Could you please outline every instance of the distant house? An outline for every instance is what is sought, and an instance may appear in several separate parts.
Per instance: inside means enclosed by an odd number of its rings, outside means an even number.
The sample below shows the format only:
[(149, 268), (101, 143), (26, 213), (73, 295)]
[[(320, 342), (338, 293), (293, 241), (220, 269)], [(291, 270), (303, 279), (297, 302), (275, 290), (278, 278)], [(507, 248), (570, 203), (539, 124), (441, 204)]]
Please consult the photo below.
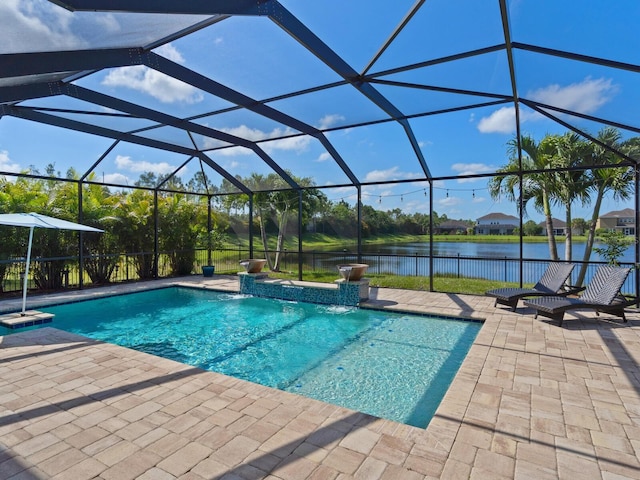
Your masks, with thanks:
[(635, 221), (635, 212), (632, 208), (628, 208), (621, 210), (609, 212), (599, 217), (596, 223), (596, 229), (605, 229), (611, 231), (619, 231), (626, 235), (635, 235), (636, 228)]
[[(552, 217), (552, 222), (553, 234), (554, 236), (559, 235), (566, 235), (568, 230), (566, 222)], [(547, 234), (547, 228), (546, 221), (542, 221), (537, 225), (542, 228), (541, 235), (546, 236)]]
[(469, 227), (470, 227), (469, 223), (461, 220), (446, 220), (436, 227), (434, 227), (434, 234), (442, 234), (457, 235), (466, 234)]
[(514, 233), (515, 229), (517, 229), (519, 224), (519, 219), (514, 216), (501, 213), (491, 213), (477, 219), (474, 229), (476, 235), (510, 235)]

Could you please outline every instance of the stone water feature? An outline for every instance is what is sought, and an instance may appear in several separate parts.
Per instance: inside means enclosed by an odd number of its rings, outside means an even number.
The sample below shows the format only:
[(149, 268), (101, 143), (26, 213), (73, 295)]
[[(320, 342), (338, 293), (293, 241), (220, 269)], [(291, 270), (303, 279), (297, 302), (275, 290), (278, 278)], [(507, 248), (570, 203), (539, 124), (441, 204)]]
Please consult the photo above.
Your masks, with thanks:
[[(369, 298), (369, 280), (362, 278), (368, 264), (351, 264), (338, 266), (341, 277), (332, 284), (304, 282), (289, 280), (269, 278), (267, 273), (260, 271), (266, 260), (260, 260), (263, 264), (258, 267), (251, 263), (254, 259), (240, 262), (246, 271), (238, 272), (240, 293), (263, 297), (294, 301), (301, 301), (313, 303), (352, 306), (357, 306), (360, 302)], [(347, 273), (347, 267), (352, 267)]]

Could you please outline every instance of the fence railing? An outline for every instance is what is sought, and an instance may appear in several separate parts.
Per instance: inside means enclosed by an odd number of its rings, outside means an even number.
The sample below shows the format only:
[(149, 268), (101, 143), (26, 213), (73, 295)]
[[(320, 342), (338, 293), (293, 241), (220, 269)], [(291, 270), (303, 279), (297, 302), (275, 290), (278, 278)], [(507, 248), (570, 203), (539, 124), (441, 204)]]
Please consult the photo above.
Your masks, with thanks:
[[(280, 254), (280, 270), (298, 272), (298, 264), (302, 264), (302, 277), (311, 272), (335, 273), (338, 279), (337, 265), (345, 263), (365, 263), (369, 265), (367, 274), (427, 277), (432, 275), (454, 278), (475, 278), (519, 285), (521, 273), (523, 284), (533, 284), (541, 277), (548, 264), (548, 260), (526, 258), (522, 260), (510, 257), (433, 256), (414, 254), (409, 255), (378, 253), (359, 254), (345, 250), (335, 251), (303, 251), (301, 255), (296, 251), (282, 250)], [(78, 257), (32, 258), (28, 288), (41, 290), (56, 289), (78, 288), (86, 286), (135, 281), (154, 277), (154, 254), (147, 252), (84, 257), (85, 268), (81, 275)], [(16, 292), (22, 289), (25, 266), (25, 258), (0, 260), (0, 292)], [(217, 272), (235, 272), (241, 270), (238, 262), (249, 257), (249, 250), (239, 247), (235, 249), (223, 249), (212, 252), (212, 260)], [(173, 276), (169, 254), (177, 252), (163, 252), (158, 256), (157, 278)], [(207, 250), (196, 250), (191, 273), (198, 274), (201, 266), (207, 264)], [(625, 283), (623, 292), (628, 293), (637, 293), (636, 276), (631, 274)], [(598, 265), (604, 262), (589, 262), (584, 283), (588, 283)], [(581, 262), (575, 260), (576, 265), (571, 280), (575, 285), (579, 273)], [(93, 278), (87, 271), (87, 262), (93, 262)], [(95, 277), (96, 263), (100, 264), (102, 276)], [(265, 258), (264, 252), (254, 251), (254, 258)], [(273, 260), (276, 253), (268, 252)]]

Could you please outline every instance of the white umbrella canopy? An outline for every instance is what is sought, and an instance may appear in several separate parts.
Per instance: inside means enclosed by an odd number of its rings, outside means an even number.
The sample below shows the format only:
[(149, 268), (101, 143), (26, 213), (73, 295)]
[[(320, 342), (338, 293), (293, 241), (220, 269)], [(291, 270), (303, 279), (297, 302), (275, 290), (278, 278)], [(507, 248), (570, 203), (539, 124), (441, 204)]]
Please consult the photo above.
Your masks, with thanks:
[(34, 228), (40, 228), (97, 232), (103, 232), (103, 230), (88, 226), (32, 212), (30, 213), (20, 213), (0, 214), (0, 225), (26, 227), (30, 228), (24, 279), (23, 289), (22, 315), (24, 315), (26, 310), (26, 302), (28, 277)]

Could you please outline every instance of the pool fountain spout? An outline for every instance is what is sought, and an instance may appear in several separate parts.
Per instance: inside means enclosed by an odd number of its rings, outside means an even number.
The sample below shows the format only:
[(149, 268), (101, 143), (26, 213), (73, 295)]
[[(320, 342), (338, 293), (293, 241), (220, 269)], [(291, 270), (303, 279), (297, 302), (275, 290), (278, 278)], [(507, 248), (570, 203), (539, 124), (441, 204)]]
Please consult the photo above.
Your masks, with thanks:
[(246, 273), (260, 273), (267, 261), (266, 259), (247, 259), (239, 262), (241, 266), (245, 269)]
[[(339, 301), (341, 305), (352, 303), (358, 303), (369, 298), (369, 279), (362, 278), (369, 265), (367, 264), (351, 263), (349, 264), (341, 264), (337, 265), (339, 273), (342, 278), (335, 282), (338, 283), (340, 291), (339, 297)], [(349, 293), (355, 287), (356, 301), (347, 300)]]
[(340, 274), (342, 278), (346, 281), (360, 281), (362, 278), (369, 265), (365, 264), (352, 263), (350, 264), (339, 264), (337, 267)]

